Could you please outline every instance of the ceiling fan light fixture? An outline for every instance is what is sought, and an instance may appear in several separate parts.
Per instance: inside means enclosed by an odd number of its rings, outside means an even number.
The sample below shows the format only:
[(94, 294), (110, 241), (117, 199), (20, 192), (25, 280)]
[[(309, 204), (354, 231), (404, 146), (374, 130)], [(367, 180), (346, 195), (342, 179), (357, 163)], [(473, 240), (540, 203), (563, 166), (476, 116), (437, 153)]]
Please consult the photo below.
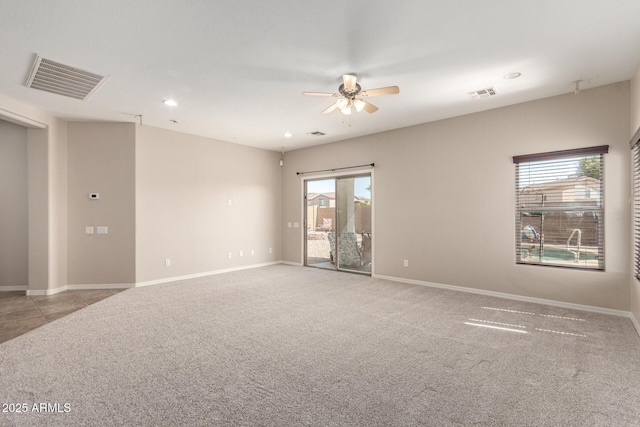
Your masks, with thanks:
[(394, 95), (399, 93), (399, 86), (393, 86), (371, 89), (363, 91), (360, 85), (356, 82), (357, 78), (356, 75), (346, 74), (341, 77), (343, 77), (343, 84), (339, 85), (337, 93), (321, 92), (302, 92), (302, 95), (309, 96), (318, 96), (335, 97), (339, 98), (336, 102), (331, 104), (329, 107), (322, 111), (322, 114), (328, 114), (338, 109), (345, 115), (351, 115), (353, 111), (352, 107), (354, 107), (356, 112), (364, 110), (368, 113), (375, 113), (379, 108), (362, 98), (357, 98), (357, 96), (365, 97), (369, 97), (389, 95)]

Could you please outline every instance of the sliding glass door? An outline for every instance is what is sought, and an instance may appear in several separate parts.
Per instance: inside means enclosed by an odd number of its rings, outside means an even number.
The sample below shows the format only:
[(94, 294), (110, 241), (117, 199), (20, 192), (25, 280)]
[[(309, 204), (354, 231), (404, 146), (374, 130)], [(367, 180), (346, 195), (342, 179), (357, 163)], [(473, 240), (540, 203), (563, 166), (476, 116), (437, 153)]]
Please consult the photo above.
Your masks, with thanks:
[(305, 181), (305, 222), (306, 226), (305, 251), (305, 265), (320, 268), (333, 269), (370, 274), (372, 265), (371, 188), (371, 174), (358, 175)]

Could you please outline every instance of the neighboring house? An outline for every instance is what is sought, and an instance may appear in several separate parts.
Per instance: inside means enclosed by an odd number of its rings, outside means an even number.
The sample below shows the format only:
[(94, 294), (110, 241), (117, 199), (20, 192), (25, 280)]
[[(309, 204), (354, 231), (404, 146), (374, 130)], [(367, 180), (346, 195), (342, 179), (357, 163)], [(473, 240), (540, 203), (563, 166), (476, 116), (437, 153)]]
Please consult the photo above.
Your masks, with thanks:
[(307, 206), (331, 207), (331, 208), (335, 207), (335, 192), (328, 193), (309, 193), (307, 196)]
[(520, 205), (534, 207), (560, 205), (562, 204), (580, 202), (588, 205), (597, 204), (600, 198), (600, 180), (585, 176), (580, 176), (527, 186), (520, 191)]
[[(335, 192), (329, 192), (327, 193), (309, 193), (307, 196), (307, 206), (311, 206), (328, 207), (332, 208), (335, 207)], [(369, 199), (362, 198), (354, 195), (354, 202), (361, 204), (368, 205)]]

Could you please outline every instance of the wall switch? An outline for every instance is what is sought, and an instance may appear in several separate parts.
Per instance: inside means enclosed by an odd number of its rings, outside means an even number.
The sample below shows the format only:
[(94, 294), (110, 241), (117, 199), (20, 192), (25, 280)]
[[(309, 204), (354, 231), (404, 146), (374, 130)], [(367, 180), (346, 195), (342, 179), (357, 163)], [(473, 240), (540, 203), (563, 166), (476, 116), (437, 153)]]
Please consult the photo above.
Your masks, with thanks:
[(98, 226), (97, 229), (97, 234), (108, 234), (108, 227), (106, 226)]
[(255, 255), (255, 251), (252, 249), (250, 253), (251, 253), (252, 256)]
[(242, 257), (243, 256), (243, 252), (241, 249), (239, 252), (239, 256)]
[(403, 266), (406, 267), (408, 267), (409, 263), (408, 260), (405, 259), (403, 262)]
[(288, 222), (287, 225), (288, 228), (291, 228), (292, 227), (292, 223), (290, 222)]
[(272, 248), (269, 248), (269, 253), (272, 254), (273, 252)]
[(170, 267), (171, 265), (171, 261), (170, 259), (166, 259), (165, 262), (165, 267)]
[(89, 193), (89, 199), (94, 200), (98, 200), (100, 197), (99, 193)]
[(293, 225), (294, 228), (299, 228), (299, 226), (300, 226), (298, 222), (294, 222)]
[(231, 259), (232, 257), (232, 252), (228, 252), (228, 258)]
[(90, 226), (86, 226), (85, 229), (85, 234), (89, 235), (93, 235), (94, 233), (94, 227)]
[(228, 206), (232, 206), (232, 201), (230, 198), (228, 201)]

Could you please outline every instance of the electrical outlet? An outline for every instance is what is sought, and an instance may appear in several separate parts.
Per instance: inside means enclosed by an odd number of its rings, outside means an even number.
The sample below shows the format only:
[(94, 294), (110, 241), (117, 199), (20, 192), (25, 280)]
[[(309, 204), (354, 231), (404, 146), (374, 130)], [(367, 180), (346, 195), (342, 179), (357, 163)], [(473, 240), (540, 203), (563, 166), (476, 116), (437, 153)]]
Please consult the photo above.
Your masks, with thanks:
[(241, 258), (243, 256), (243, 252), (244, 251), (240, 250), (239, 255)]
[(403, 263), (404, 268), (405, 267), (408, 267), (409, 263), (408, 260), (405, 259)]
[(269, 254), (272, 254), (273, 252), (272, 248), (269, 248)]
[(171, 261), (170, 259), (166, 259), (165, 262), (165, 267), (170, 267), (171, 265)]
[(228, 258), (231, 259), (232, 257), (232, 252), (228, 252)]
[(251, 253), (252, 257), (253, 256), (255, 255), (255, 251), (252, 249), (250, 253)]

